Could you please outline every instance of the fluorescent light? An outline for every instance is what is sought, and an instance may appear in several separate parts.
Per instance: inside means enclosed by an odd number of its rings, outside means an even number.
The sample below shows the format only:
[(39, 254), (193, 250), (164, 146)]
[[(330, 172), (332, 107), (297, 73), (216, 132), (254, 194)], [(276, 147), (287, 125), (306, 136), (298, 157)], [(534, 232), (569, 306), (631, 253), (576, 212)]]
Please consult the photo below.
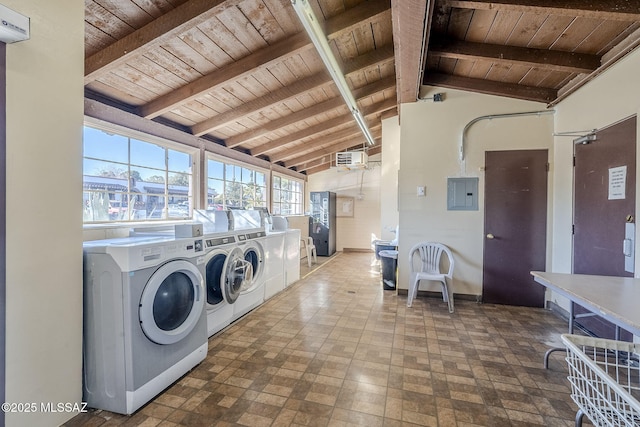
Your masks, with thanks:
[(356, 100), (350, 90), (345, 78), (331, 49), (328, 43), (327, 38), (307, 0), (291, 0), (293, 6), (307, 33), (311, 39), (316, 49), (353, 116), (369, 145), (374, 145), (375, 142), (362, 115), (359, 110)]

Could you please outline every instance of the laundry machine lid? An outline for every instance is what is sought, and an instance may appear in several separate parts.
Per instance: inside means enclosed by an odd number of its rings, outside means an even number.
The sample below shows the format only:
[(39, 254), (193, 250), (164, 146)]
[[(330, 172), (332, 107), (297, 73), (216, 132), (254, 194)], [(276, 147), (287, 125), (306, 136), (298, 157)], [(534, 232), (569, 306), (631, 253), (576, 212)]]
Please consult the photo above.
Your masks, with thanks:
[(203, 278), (199, 270), (191, 263), (185, 260), (174, 260), (165, 264), (153, 273), (147, 282), (141, 296), (139, 308), (139, 321), (144, 334), (152, 341), (158, 344), (165, 345), (177, 343), (187, 336), (191, 332), (198, 322), (204, 309), (204, 301)]
[(253, 276), (253, 269), (251, 263), (244, 259), (244, 251), (239, 247), (235, 247), (230, 252), (224, 264), (222, 276), (223, 292), (228, 303), (234, 303), (237, 299), (241, 292), (245, 290), (251, 284)]

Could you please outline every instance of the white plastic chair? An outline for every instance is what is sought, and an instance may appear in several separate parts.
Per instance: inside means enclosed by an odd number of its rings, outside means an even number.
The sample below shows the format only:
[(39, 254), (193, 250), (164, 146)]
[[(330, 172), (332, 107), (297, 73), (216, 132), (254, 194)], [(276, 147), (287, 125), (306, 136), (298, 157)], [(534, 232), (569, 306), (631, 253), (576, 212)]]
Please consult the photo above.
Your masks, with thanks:
[[(454, 259), (449, 248), (440, 243), (432, 242), (423, 242), (415, 245), (409, 252), (410, 280), (408, 295), (407, 307), (411, 307), (413, 301), (416, 297), (420, 280), (428, 280), (440, 282), (444, 301), (448, 303), (449, 312), (454, 313), (453, 291), (451, 285), (454, 267)], [(447, 256), (449, 265), (447, 273), (441, 272), (441, 258), (443, 253)], [(416, 269), (417, 262), (413, 259), (419, 254), (420, 263), (420, 267)]]
[(317, 252), (312, 237), (307, 237), (306, 243), (305, 245), (308, 263), (309, 268), (313, 267), (312, 266), (312, 255), (313, 257), (313, 262), (317, 264)]

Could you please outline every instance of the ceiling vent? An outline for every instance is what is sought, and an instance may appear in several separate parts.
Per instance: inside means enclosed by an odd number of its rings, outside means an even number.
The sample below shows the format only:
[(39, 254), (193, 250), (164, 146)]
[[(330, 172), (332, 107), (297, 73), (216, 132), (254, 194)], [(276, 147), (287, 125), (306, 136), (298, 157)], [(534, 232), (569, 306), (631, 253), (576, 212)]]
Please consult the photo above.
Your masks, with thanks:
[(354, 151), (350, 152), (340, 152), (336, 153), (336, 166), (339, 171), (353, 170), (360, 169), (366, 169), (368, 162), (368, 156), (365, 152), (361, 151)]

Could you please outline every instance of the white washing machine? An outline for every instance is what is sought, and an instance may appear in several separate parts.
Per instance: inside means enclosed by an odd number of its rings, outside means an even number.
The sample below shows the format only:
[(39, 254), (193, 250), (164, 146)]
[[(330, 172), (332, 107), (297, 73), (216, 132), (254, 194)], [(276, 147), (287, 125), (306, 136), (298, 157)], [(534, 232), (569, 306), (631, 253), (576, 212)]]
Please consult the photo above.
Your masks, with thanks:
[(285, 288), (296, 282), (300, 279), (300, 247), (301, 231), (298, 229), (288, 229), (285, 231), (284, 254), (284, 273), (285, 277), (284, 284)]
[(245, 261), (251, 264), (253, 276), (242, 288), (237, 300), (234, 305), (233, 321), (246, 314), (263, 303), (265, 299), (265, 257), (264, 242), (266, 234), (264, 230), (254, 230), (243, 232), (241, 231), (236, 234), (240, 248), (243, 252)]
[(83, 400), (91, 407), (130, 415), (206, 358), (208, 345), (205, 309), (203, 238), (176, 239), (171, 237), (152, 237), (144, 236), (88, 242), (84, 246), (84, 289)]
[(246, 261), (243, 249), (238, 246), (236, 232), (210, 234), (204, 236), (205, 248), (205, 279), (207, 298), (206, 308), (208, 336), (215, 334), (230, 324), (234, 317), (234, 306), (241, 294), (241, 290), (249, 286), (253, 276), (253, 269), (250, 262)]
[(281, 231), (268, 233), (265, 239), (265, 301), (280, 292), (285, 288), (284, 261), (284, 246), (285, 232)]

